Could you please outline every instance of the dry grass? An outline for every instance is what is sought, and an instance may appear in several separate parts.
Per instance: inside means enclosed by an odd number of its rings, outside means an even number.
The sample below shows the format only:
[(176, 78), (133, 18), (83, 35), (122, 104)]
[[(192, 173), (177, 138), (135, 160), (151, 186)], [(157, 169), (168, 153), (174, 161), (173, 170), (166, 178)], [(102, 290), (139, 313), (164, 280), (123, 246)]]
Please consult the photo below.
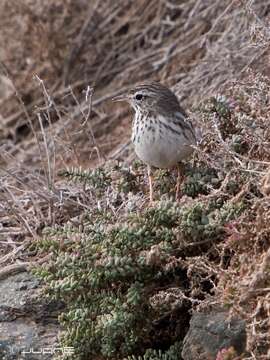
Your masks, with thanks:
[[(81, 126), (84, 121), (81, 110), (73, 97), (73, 92), (80, 102), (82, 110), (88, 107), (84, 92), (88, 85), (95, 88), (91, 118), (91, 124), (96, 136), (100, 137), (100, 149), (106, 154), (119, 145), (119, 137), (128, 139), (125, 117), (126, 109), (119, 113), (108, 100), (121, 89), (150, 78), (161, 80), (174, 88), (186, 106), (197, 103), (201, 99), (214, 92), (229, 81), (242, 75), (245, 69), (261, 58), (268, 48), (262, 26), (257, 17), (263, 18), (267, 12), (267, 2), (249, 2), (242, 4), (235, 1), (186, 1), (179, 4), (167, 1), (148, 1), (142, 0), (131, 3), (110, 1), (79, 2), (67, 1), (49, 2), (45, 5), (40, 2), (5, 1), (1, 3), (2, 29), (0, 41), (8, 45), (0, 56), (5, 67), (1, 72), (9, 78), (14, 88), (1, 102), (1, 113), (3, 117), (0, 128), (0, 135), (11, 140), (3, 147), (23, 162), (32, 164), (40, 159), (32, 159), (34, 153), (39, 154), (30, 128), (40, 129), (36, 111), (44, 107), (43, 89), (39, 81), (32, 79), (35, 74), (44, 80), (49, 94), (53, 97), (58, 110), (51, 106), (48, 111), (52, 125), (51, 131), (57, 146), (56, 153), (61, 153), (64, 158), (60, 162), (89, 164), (89, 156), (95, 145)], [(116, 137), (108, 135), (117, 127)], [(264, 36), (263, 41), (257, 41), (256, 36)], [(46, 128), (49, 119), (44, 119)], [(17, 90), (17, 98), (13, 94)]]
[[(247, 196), (250, 210), (243, 219), (228, 230), (228, 240), (218, 249), (222, 253), (233, 252), (235, 256), (227, 270), (219, 270), (217, 297), (247, 318), (249, 325), (249, 346), (251, 359), (266, 359), (269, 340), (269, 229), (270, 211), (268, 202), (269, 190), (269, 178), (266, 174), (270, 164), (270, 154), (268, 117), (269, 111), (269, 67), (266, 60), (269, 53), (269, 36), (268, 22), (270, 5), (268, 1), (220, 1), (202, 0), (172, 1), (141, 0), (134, 2), (112, 1), (28, 1), (2, 1), (0, 5), (0, 42), (6, 45), (0, 49), (1, 68), (0, 79), (3, 89), (0, 95), (0, 245), (2, 267), (35, 260), (28, 244), (39, 237), (44, 226), (62, 224), (80, 214), (91, 202), (82, 188), (58, 179), (58, 169), (69, 166), (88, 168), (112, 159), (131, 161), (133, 153), (129, 143), (129, 128), (127, 108), (117, 108), (108, 100), (124, 88), (150, 78), (162, 81), (174, 89), (185, 107), (192, 109), (189, 114), (203, 131), (199, 162), (223, 172), (226, 163), (228, 173), (219, 189), (207, 195), (212, 196), (218, 191), (226, 196), (229, 181), (239, 182), (240, 188), (233, 196), (229, 195), (231, 203)], [(218, 107), (220, 103), (229, 104), (230, 118), (223, 117)], [(226, 99), (216, 97), (203, 108), (198, 104), (216, 94), (226, 94)]]

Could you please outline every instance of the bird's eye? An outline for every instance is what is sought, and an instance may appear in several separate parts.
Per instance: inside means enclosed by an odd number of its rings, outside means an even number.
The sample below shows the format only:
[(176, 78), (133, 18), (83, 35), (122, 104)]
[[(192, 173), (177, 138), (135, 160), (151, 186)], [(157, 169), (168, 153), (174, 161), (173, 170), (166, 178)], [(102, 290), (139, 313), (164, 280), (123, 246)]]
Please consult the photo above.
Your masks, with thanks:
[(142, 100), (143, 96), (143, 95), (139, 93), (140, 94), (136, 94), (135, 99), (138, 100)]

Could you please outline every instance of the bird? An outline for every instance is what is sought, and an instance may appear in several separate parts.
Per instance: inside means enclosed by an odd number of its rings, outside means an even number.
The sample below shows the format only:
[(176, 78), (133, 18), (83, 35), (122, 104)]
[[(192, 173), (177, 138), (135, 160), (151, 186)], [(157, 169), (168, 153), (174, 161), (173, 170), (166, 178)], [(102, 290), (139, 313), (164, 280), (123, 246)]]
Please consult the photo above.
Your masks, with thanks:
[(177, 174), (176, 199), (178, 199), (181, 182), (181, 169), (180, 162), (190, 157), (197, 142), (195, 130), (184, 109), (181, 107), (177, 97), (168, 87), (158, 82), (150, 82), (138, 85), (122, 93), (111, 100), (116, 101), (124, 101), (129, 103), (135, 112), (132, 124), (132, 135), (131, 139), (136, 153), (139, 159), (147, 165), (149, 184), (149, 191), (150, 203), (153, 204), (153, 185), (152, 168), (170, 169), (177, 166)]

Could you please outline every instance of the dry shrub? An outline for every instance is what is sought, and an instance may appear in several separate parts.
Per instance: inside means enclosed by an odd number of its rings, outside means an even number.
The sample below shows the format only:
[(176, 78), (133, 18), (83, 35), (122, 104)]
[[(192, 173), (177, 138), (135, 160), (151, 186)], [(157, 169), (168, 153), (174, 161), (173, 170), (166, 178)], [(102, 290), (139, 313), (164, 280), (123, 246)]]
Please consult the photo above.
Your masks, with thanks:
[[(16, 159), (31, 163), (32, 155), (38, 152), (30, 130), (29, 120), (37, 130), (40, 126), (34, 109), (44, 108), (42, 88), (38, 81), (33, 80), (33, 75), (37, 74), (45, 83), (49, 93), (59, 107), (58, 113), (50, 106), (51, 134), (59, 145), (56, 152), (57, 163), (67, 162), (71, 165), (77, 164), (74, 152), (70, 155), (70, 148), (75, 142), (80, 158), (80, 165), (89, 164), (89, 157), (95, 145), (83, 131), (78, 134), (78, 123), (83, 122), (79, 106), (73, 98), (69, 84), (84, 109), (89, 105), (85, 103), (85, 95), (82, 91), (88, 84), (95, 89), (91, 118), (92, 127), (106, 155), (120, 144), (119, 139), (128, 141), (125, 107), (119, 114), (108, 100), (120, 90), (137, 82), (152, 79), (158, 79), (172, 86), (186, 105), (195, 104), (201, 99), (217, 90), (228, 81), (239, 76), (244, 69), (257, 61), (268, 49), (267, 38), (263, 26), (268, 10), (267, 3), (261, 1), (241, 3), (228, 1), (199, 1), (191, 0), (183, 2), (157, 1), (146, 1), (126, 2), (109, 0), (103, 1), (46, 1), (5, 1), (1, 3), (1, 31), (0, 40), (4, 45), (0, 55), (1, 60), (4, 65), (2, 69), (3, 76), (9, 76), (17, 91), (17, 99), (14, 93), (1, 102), (0, 112), (4, 118), (0, 127), (0, 134), (5, 139), (10, 139), (8, 151), (16, 153)], [(15, 151), (12, 147), (14, 142), (19, 145)], [(64, 160), (57, 155), (62, 152)], [(48, 125), (48, 118), (44, 126)]]
[[(270, 87), (269, 78), (250, 72), (245, 75), (245, 80), (233, 82), (225, 91), (223, 95), (211, 98), (201, 106), (198, 113), (201, 125), (204, 129), (202, 144), (204, 152), (199, 155), (203, 160), (220, 172), (228, 171), (218, 192), (229, 198), (228, 203), (232, 204), (241, 201), (245, 204), (246, 209), (237, 220), (226, 225), (227, 238), (219, 247), (219, 253), (223, 254), (223, 258), (217, 270), (219, 280), (216, 290), (216, 299), (218, 303), (222, 299), (223, 304), (231, 309), (232, 314), (236, 313), (246, 319), (248, 324), (248, 348), (252, 359), (265, 359), (269, 357), (269, 289), (270, 279), (269, 275), (270, 265), (269, 257), (270, 235), (269, 222), (270, 218), (269, 195), (266, 190), (267, 172), (269, 167), (270, 151), (268, 117), (270, 100), (269, 95)], [(215, 196), (218, 191), (213, 191), (208, 196)]]
[[(6, 89), (1, 92), (0, 157), (0, 197), (1, 241), (7, 243), (1, 247), (1, 264), (14, 263), (18, 254), (27, 262), (30, 258), (22, 251), (29, 246), (30, 240), (38, 238), (44, 226), (62, 225), (83, 215), (85, 210), (101, 206), (96, 194), (86, 192), (85, 186), (75, 185), (58, 179), (58, 170), (64, 166), (89, 167), (108, 159), (124, 160), (130, 163), (133, 155), (129, 142), (126, 108), (115, 108), (108, 100), (121, 90), (135, 83), (151, 79), (161, 80), (173, 88), (185, 106), (190, 106), (190, 115), (202, 130), (203, 135), (194, 163), (215, 172), (214, 183), (208, 183), (207, 173), (201, 177), (188, 175), (186, 187), (192, 190), (195, 182), (196, 195), (202, 204), (220, 197), (231, 206), (242, 201), (247, 208), (237, 220), (226, 227), (227, 234), (226, 241), (219, 243), (211, 250), (220, 263), (210, 263), (203, 255), (186, 263), (191, 282), (194, 281), (194, 296), (196, 296), (196, 282), (214, 276), (219, 280), (212, 285), (216, 293), (208, 302), (222, 301), (247, 319), (249, 332), (249, 350), (254, 359), (267, 358), (269, 295), (269, 209), (267, 194), (261, 187), (269, 162), (269, 80), (255, 74), (260, 71), (269, 76), (267, 63), (269, 46), (269, 31), (266, 25), (269, 17), (269, 5), (267, 1), (172, 1), (140, 0), (135, 2), (117, 1), (3, 1), (0, 5), (0, 41), (5, 45), (0, 48), (1, 80)], [(122, 212), (146, 205), (141, 192), (126, 200), (124, 194)], [(107, 193), (103, 205), (111, 206), (111, 199)], [(134, 180), (134, 175), (123, 171), (121, 181), (128, 175)], [(128, 188), (130, 177), (123, 184)], [(140, 186), (146, 185), (140, 177)], [(193, 273), (200, 274), (198, 281)], [(247, 72), (250, 67), (257, 72)]]

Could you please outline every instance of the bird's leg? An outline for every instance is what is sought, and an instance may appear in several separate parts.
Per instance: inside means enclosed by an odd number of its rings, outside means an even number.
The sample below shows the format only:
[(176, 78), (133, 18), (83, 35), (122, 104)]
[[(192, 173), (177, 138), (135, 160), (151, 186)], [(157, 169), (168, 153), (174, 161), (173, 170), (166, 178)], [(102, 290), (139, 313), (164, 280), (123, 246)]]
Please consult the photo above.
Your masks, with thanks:
[(153, 204), (153, 179), (151, 171), (151, 166), (149, 165), (147, 165), (148, 176), (149, 186), (150, 200), (150, 204)]
[(177, 180), (176, 189), (175, 200), (177, 201), (179, 198), (180, 193), (180, 189), (181, 183), (183, 179), (182, 174), (182, 168), (181, 164), (178, 163), (177, 166)]

